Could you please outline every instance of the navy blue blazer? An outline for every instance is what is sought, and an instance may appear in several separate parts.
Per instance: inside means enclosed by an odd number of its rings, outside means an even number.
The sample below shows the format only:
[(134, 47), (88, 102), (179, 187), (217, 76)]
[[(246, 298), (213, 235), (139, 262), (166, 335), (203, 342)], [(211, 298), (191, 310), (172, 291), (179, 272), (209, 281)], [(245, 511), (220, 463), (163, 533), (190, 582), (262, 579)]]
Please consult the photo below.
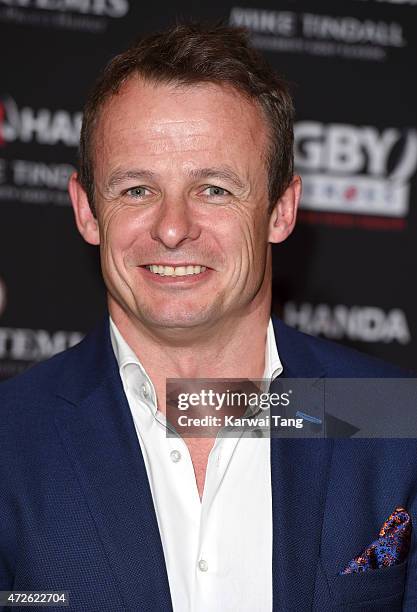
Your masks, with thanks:
[[(163, 551), (144, 462), (110, 342), (108, 319), (76, 346), (0, 385), (0, 590), (69, 590), (70, 611), (93, 612), (164, 612), (172, 609)], [(317, 439), (271, 439), (271, 459), (273, 514), (273, 612), (321, 612), (329, 610), (378, 611), (417, 610), (417, 445), (415, 440)], [(274, 327), (286, 377), (356, 377), (398, 376), (399, 372), (375, 360), (335, 344), (302, 334), (274, 319)], [(415, 527), (408, 559), (397, 566), (340, 576), (341, 569), (375, 539), (383, 522), (399, 504), (409, 510)]]

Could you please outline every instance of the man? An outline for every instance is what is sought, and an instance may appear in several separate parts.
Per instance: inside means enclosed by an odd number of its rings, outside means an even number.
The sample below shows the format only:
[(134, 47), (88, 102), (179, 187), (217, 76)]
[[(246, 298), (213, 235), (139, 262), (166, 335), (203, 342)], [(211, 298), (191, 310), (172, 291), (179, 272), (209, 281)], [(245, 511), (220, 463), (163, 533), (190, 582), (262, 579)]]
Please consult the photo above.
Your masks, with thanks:
[(82, 130), (80, 173), (71, 177), (70, 190), (78, 229), (88, 243), (100, 246), (102, 269), (108, 292), (109, 318), (77, 346), (1, 386), (0, 531), (0, 589), (18, 591), (68, 591), (71, 610), (202, 611), (412, 610), (416, 608), (416, 544), (413, 538), (407, 560), (405, 543), (391, 564), (359, 572), (342, 572), (377, 536), (382, 523), (399, 507), (392, 521), (410, 531), (410, 521), (416, 521), (416, 443), (411, 440), (336, 440), (169, 437), (170, 424), (166, 417), (166, 378), (272, 379), (271, 391), (281, 376), (309, 378), (399, 376), (397, 371), (351, 351), (301, 334), (271, 318), (271, 246), (286, 239), (294, 227), (301, 186), (292, 164), (292, 104), (285, 85), (252, 49), (242, 31), (226, 27), (179, 26), (147, 38), (113, 60), (95, 85), (86, 105)]

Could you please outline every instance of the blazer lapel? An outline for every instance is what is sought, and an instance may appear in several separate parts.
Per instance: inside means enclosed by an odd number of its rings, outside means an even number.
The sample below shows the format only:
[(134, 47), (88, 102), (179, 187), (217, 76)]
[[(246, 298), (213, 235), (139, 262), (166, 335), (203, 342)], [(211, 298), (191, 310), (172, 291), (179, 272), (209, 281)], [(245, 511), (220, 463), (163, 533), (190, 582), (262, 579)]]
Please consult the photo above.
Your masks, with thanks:
[[(125, 397), (111, 345), (107, 320), (73, 350), (64, 378), (60, 381), (57, 395), (65, 400), (56, 418), (57, 429), (76, 473), (94, 521), (111, 569), (117, 581), (125, 610), (172, 610), (171, 601), (162, 545), (145, 465), (128, 404)], [(74, 380), (78, 381), (78, 389), (74, 392)]]
[[(320, 541), (329, 471), (334, 440), (326, 439), (285, 439), (271, 438), (271, 473), (273, 516), (273, 612), (283, 611), (309, 610), (313, 608), (315, 579), (320, 550)], [(283, 363), (285, 378), (321, 378), (325, 372), (312, 353), (303, 337), (288, 328), (278, 320), (273, 320), (279, 353)], [(269, 390), (274, 391), (274, 383)]]

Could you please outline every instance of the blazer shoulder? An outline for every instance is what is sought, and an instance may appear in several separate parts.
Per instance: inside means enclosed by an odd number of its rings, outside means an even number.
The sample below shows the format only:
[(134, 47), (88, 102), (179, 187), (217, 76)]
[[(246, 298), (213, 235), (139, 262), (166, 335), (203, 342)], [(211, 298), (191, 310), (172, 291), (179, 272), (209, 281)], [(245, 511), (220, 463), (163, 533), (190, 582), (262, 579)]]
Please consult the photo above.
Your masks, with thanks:
[(74, 351), (76, 347), (72, 347), (44, 361), (32, 365), (23, 372), (15, 376), (0, 383), (0, 410), (2, 411), (10, 404), (16, 411), (21, 406), (26, 405), (25, 399), (33, 401), (44, 398), (50, 394), (57, 384), (57, 380), (63, 375), (68, 364), (68, 358)]
[(62, 352), (47, 360), (32, 366), (22, 373), (0, 384), (0, 411), (3, 421), (7, 410), (13, 411), (13, 421), (20, 415), (25, 418), (43, 413), (51, 406), (56, 405), (57, 397), (64, 398), (71, 403), (76, 403), (81, 398), (86, 396), (105, 380), (111, 376), (116, 375), (115, 358), (111, 345), (108, 320), (106, 317), (76, 345)]
[(7, 398), (17, 398), (25, 396), (32, 397), (36, 394), (44, 394), (53, 391), (61, 392), (64, 388), (81, 386), (83, 379), (90, 379), (89, 374), (95, 374), (102, 369), (103, 355), (112, 352), (110, 339), (108, 318), (104, 318), (77, 344), (46, 360), (33, 365), (20, 374), (0, 383), (0, 400)]
[(278, 318), (273, 317), (273, 321), (276, 335), (279, 354), (285, 362), (287, 356), (291, 359), (292, 354), (296, 354), (299, 360), (303, 359), (314, 359), (327, 377), (350, 377), (377, 378), (381, 377), (388, 378), (406, 378), (415, 377), (416, 373), (386, 362), (376, 357), (368, 355), (357, 350), (329, 340), (309, 335), (290, 327)]

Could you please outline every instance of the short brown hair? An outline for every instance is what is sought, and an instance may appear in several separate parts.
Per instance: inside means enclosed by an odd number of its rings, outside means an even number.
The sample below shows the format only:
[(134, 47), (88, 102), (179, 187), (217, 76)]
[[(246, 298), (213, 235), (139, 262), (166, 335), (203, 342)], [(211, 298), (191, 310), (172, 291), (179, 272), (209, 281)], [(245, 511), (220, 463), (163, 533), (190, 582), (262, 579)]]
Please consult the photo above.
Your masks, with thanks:
[(249, 99), (259, 104), (265, 115), (270, 128), (270, 145), (267, 157), (270, 210), (289, 184), (293, 175), (293, 104), (286, 84), (272, 69), (261, 55), (250, 44), (248, 35), (244, 29), (222, 25), (183, 24), (174, 26), (162, 32), (149, 35), (140, 40), (123, 53), (113, 58), (95, 83), (88, 97), (84, 111), (80, 142), (79, 180), (86, 192), (91, 209), (95, 214), (94, 195), (93, 147), (94, 130), (102, 108), (107, 100), (118, 93), (121, 87), (133, 73), (155, 83), (166, 83), (189, 85), (205, 82), (229, 85)]

